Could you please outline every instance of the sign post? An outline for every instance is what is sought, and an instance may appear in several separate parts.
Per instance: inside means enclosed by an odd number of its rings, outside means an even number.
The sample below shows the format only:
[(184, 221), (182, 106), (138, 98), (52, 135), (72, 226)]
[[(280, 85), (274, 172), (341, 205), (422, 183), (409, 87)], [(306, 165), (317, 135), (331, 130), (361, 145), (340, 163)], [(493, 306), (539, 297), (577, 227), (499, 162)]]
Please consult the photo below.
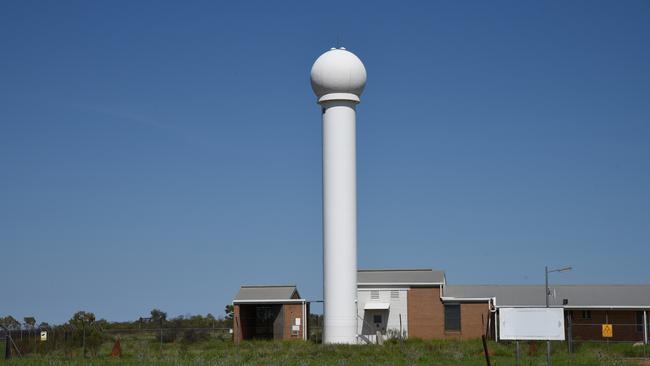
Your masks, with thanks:
[(564, 309), (560, 308), (499, 308), (499, 338), (503, 340), (532, 340), (543, 341), (548, 340), (565, 341), (565, 333)]
[[(499, 338), (505, 340), (512, 340), (516, 341), (516, 361), (518, 366), (520, 359), (519, 340), (545, 340), (549, 342), (552, 340), (565, 340), (564, 308), (499, 308)], [(550, 362), (550, 357), (546, 360)], [(548, 352), (547, 356), (551, 356)]]

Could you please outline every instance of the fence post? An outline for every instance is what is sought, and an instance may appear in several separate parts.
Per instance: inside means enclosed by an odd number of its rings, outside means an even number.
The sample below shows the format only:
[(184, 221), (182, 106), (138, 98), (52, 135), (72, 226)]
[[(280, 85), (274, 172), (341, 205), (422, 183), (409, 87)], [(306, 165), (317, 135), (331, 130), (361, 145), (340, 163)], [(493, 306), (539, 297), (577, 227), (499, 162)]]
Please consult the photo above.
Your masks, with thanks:
[(10, 341), (10, 336), (7, 330), (5, 330), (5, 353), (4, 357), (6, 361), (7, 360), (11, 358), (11, 351), (10, 346), (11, 348)]
[(83, 352), (83, 356), (85, 359), (86, 355), (86, 334), (85, 321), (82, 321), (83, 336), (82, 340)]
[(647, 310), (643, 310), (643, 357), (648, 357), (648, 312)]
[(573, 329), (572, 315), (572, 311), (570, 310), (567, 317), (568, 321), (568, 350), (569, 354), (573, 354), (573, 341), (572, 337)]
[(486, 360), (486, 364), (487, 366), (491, 366), (491, 360), (490, 362), (489, 352), (485, 335), (482, 335), (482, 342), (484, 351), (484, 355)]

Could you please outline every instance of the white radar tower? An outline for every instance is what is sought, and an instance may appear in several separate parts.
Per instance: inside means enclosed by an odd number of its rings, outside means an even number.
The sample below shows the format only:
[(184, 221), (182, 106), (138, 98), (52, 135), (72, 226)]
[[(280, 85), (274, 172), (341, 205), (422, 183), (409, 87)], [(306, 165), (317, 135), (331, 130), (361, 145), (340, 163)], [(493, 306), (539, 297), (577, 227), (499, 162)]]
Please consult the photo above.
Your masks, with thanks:
[(311, 69), (311, 84), (322, 110), (323, 156), (323, 255), (324, 343), (352, 344), (357, 342), (357, 213), (356, 180), (356, 108), (366, 83), (366, 70), (360, 59), (354, 54), (342, 48), (332, 48), (317, 59)]

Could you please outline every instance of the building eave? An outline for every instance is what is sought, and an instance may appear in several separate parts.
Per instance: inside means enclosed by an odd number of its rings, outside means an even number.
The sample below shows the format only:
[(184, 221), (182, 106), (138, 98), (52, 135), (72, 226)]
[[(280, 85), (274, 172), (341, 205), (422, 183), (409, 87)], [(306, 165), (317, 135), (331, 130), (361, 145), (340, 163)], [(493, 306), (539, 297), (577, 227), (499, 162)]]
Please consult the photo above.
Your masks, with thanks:
[(261, 300), (236, 300), (232, 301), (233, 305), (238, 304), (250, 304), (271, 303), (277, 304), (282, 303), (304, 303), (309, 302), (305, 299), (273, 299), (263, 300), (259, 299)]
[(394, 283), (358, 283), (357, 286), (399, 286), (416, 287), (437, 286), (442, 286), (443, 284), (442, 282), (420, 283), (410, 283), (396, 282)]

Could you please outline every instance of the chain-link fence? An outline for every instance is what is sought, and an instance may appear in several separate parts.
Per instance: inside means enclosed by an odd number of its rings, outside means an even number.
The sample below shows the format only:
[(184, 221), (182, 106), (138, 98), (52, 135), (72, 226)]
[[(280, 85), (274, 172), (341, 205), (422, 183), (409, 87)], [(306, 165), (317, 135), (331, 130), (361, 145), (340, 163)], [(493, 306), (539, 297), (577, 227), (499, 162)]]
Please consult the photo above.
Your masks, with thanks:
[(19, 330), (4, 331), (0, 336), (2, 341), (0, 357), (11, 358), (35, 353), (40, 354), (54, 353), (67, 357), (108, 355), (119, 356), (123, 353), (127, 353), (141, 357), (155, 356), (160, 353), (174, 351), (180, 351), (196, 343), (208, 341), (217, 341), (232, 342), (232, 336), (229, 328), (183, 328), (177, 327), (104, 329), (94, 326), (81, 327), (63, 326), (58, 326), (53, 328), (43, 329)]
[(580, 324), (572, 324), (568, 331), (571, 332), (572, 338), (574, 342), (589, 341), (593, 342), (616, 343), (644, 343), (644, 329), (643, 324), (616, 324), (618, 323), (608, 324), (582, 323)]

